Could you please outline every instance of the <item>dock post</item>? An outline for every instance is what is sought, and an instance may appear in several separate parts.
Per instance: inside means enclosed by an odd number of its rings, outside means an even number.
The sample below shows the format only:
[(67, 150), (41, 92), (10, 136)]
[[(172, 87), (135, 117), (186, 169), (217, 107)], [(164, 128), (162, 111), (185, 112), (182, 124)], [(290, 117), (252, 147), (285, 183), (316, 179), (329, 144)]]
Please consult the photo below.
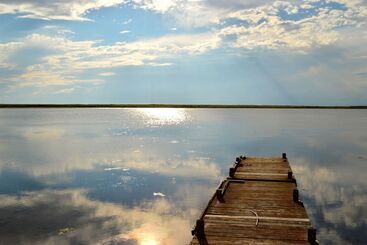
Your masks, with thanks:
[(216, 196), (219, 202), (223, 203), (224, 201), (222, 190), (223, 191), (222, 189), (217, 189), (216, 192)]
[(233, 167), (232, 166), (229, 170), (229, 177), (233, 178), (236, 176), (234, 176), (237, 169), (240, 165), (242, 160), (245, 160), (246, 158), (245, 156), (241, 155), (238, 157), (236, 157)]
[(229, 169), (229, 176), (232, 178), (234, 178), (235, 173), (236, 169), (237, 168), (233, 168), (233, 167)]
[(288, 173), (288, 179), (292, 179), (293, 178), (293, 174), (290, 170)]
[(312, 227), (311, 227), (309, 228), (308, 229), (308, 242), (312, 245), (319, 245), (319, 243), (316, 239), (316, 229)]
[(196, 221), (196, 225), (194, 230), (193, 231), (194, 235), (196, 236), (198, 240), (200, 245), (208, 245), (208, 243), (205, 236), (204, 225), (204, 221), (203, 219), (199, 219)]
[(293, 192), (293, 201), (297, 203), (299, 202), (299, 193), (298, 189), (294, 189)]

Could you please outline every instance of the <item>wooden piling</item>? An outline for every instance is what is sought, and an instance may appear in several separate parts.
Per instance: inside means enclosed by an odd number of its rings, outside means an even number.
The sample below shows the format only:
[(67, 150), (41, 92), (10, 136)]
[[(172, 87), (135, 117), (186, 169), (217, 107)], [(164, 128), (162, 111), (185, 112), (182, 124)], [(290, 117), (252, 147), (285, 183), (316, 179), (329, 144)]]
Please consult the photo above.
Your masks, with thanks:
[(192, 232), (194, 236), (190, 244), (194, 245), (213, 244), (310, 244), (318, 244), (316, 237), (316, 231), (312, 226), (300, 197), (296, 181), (291, 170), (286, 153), (283, 153), (281, 157), (237, 157), (234, 164), (230, 169), (228, 178), (221, 183), (202, 214)]

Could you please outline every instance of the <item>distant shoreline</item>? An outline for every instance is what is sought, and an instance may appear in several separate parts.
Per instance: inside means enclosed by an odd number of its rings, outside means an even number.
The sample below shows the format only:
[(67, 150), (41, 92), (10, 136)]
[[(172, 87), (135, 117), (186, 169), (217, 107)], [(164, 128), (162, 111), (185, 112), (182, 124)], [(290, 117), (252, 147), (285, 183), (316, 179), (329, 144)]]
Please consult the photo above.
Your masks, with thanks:
[(0, 104), (0, 109), (13, 108), (208, 108), (219, 109), (223, 108), (234, 109), (367, 109), (367, 106), (325, 106), (303, 105), (238, 105), (234, 104), (230, 105), (208, 104)]

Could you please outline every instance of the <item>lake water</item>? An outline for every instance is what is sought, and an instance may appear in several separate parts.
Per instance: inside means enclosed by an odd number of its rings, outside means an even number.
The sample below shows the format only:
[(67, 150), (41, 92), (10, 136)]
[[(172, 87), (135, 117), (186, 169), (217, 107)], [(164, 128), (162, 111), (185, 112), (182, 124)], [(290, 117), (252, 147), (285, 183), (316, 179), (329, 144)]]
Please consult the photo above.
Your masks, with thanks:
[(0, 114), (0, 244), (138, 244), (145, 245), (166, 244), (171, 245), (186, 244), (191, 240), (190, 230), (219, 182), (228, 175), (228, 170), (236, 156), (243, 154), (251, 156), (279, 156), (286, 151), (299, 185), (300, 192), (321, 244), (367, 244), (367, 110), (285, 110), (255, 109), (1, 109)]

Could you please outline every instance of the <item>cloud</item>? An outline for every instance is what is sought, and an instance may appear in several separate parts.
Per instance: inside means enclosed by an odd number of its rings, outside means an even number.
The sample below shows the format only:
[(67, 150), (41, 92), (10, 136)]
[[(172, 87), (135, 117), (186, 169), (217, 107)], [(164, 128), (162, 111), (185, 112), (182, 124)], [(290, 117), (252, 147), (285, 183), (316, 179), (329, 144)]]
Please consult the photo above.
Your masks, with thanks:
[(106, 77), (113, 76), (116, 74), (113, 72), (101, 72), (103, 73), (98, 73), (99, 77), (100, 76)]
[(244, 9), (253, 8), (274, 2), (273, 1), (265, 0), (256, 0), (258, 1), (250, 0), (230, 0), (226, 1), (216, 0), (168, 0), (164, 1), (154, 0), (133, 0), (132, 2), (137, 6), (147, 10), (158, 12), (171, 17), (181, 25), (186, 26), (200, 27), (212, 24), (218, 24), (221, 20), (225, 19), (228, 14), (239, 9)]
[(119, 34), (126, 34), (132, 32), (129, 30), (124, 30), (119, 32), (121, 33)]
[[(11, 42), (0, 44), (1, 56), (0, 54), (1, 67), (17, 70), (21, 74), (1, 78), (1, 82), (7, 82), (12, 88), (16, 88), (33, 86), (37, 87), (54, 86), (85, 83), (96, 84), (103, 82), (101, 79), (86, 79), (80, 78), (86, 70), (127, 66), (139, 66), (143, 65), (162, 66), (172, 65), (170, 62), (159, 62), (160, 59), (169, 58), (178, 55), (196, 55), (204, 53), (217, 47), (220, 41), (214, 33), (206, 33), (202, 34), (194, 34), (170, 36), (143, 40), (127, 43), (118, 42), (111, 45), (101, 45), (99, 41), (74, 41), (66, 37), (54, 36), (50, 36), (39, 34), (32, 34), (16, 42)], [(24, 67), (22, 64), (16, 64), (17, 60), (11, 60), (11, 56), (21, 55), (23, 49), (37, 49), (43, 51), (33, 55), (38, 55), (37, 59), (32, 59), (32, 63)], [(33, 57), (27, 57), (29, 60)]]
[(74, 20), (83, 21), (90, 20), (85, 16), (89, 11), (107, 7), (109, 7), (117, 5), (126, 3), (126, 0), (91, 0), (93, 1), (85, 0), (57, 0), (53, 1), (41, 0), (2, 0), (0, 3), (0, 14), (18, 14), (18, 18), (29, 18), (49, 20)]
[(69, 94), (74, 92), (75, 90), (75, 88), (66, 88), (64, 89), (59, 90), (53, 93), (57, 94)]
[[(193, 27), (213, 26), (226, 45), (235, 48), (253, 49), (258, 48), (273, 49), (286, 48), (304, 52), (311, 48), (315, 48), (329, 45), (334, 43), (345, 35), (344, 29), (354, 29), (355, 33), (362, 31), (367, 17), (367, 8), (362, 0), (350, 1), (335, 1), (331, 2), (313, 1), (240, 1), (236, 0), (228, 1), (209, 1), (205, 0), (199, 1), (183, 1), (173, 0), (164, 2), (166, 7), (161, 7), (158, 1), (146, 0), (142, 1), (138, 0), (136, 4), (146, 9), (163, 13), (175, 19), (178, 25)], [(331, 4), (340, 4), (341, 7), (336, 7)], [(236, 24), (227, 24), (232, 22)], [(361, 27), (360, 31), (356, 30)]]
[[(51, 70), (47, 70), (48, 65), (41, 65), (36, 67), (32, 66), (27, 68), (24, 73), (16, 76), (14, 76), (8, 79), (11, 83), (14, 82), (14, 86), (12, 83), (10, 86), (11, 89), (16, 89), (26, 87), (36, 87), (57, 86), (62, 86), (72, 84), (79, 84), (84, 83), (97, 84), (101, 82), (101, 80), (93, 79), (79, 79), (74, 75), (72, 71), (56, 70), (53, 67)], [(73, 92), (69, 88), (68, 93)], [(65, 93), (66, 90), (62, 91)]]
[(10, 54), (17, 51), (15, 50), (19, 50), (22, 46), (22, 43), (20, 42), (10, 42), (6, 43), (0, 43), (0, 68), (11, 69), (15, 67), (16, 66), (15, 62), (10, 62), (9, 59), (9, 54)]
[[(43, 0), (17, 0), (13, 1), (9, 0), (2, 0), (0, 3), (0, 13), (5, 14), (18, 14), (18, 18), (30, 18), (48, 20), (69, 20), (86, 21), (90, 20), (86, 16), (90, 11), (102, 8), (120, 5), (130, 5), (150, 11), (154, 11), (174, 16), (183, 23), (186, 22), (194, 23), (197, 25), (201, 25), (217, 19), (214, 15), (222, 14), (234, 9), (254, 7), (271, 2), (267, 0), (252, 1), (252, 0), (243, 1), (237, 0), (226, 1), (225, 5), (222, 1), (212, 1), (206, 0), (202, 1), (192, 0), (167, 0), (163, 1), (159, 0), (95, 0), (91, 1), (83, 0), (65, 0), (67, 1), (57, 0), (52, 2)], [(122, 24), (129, 24), (131, 19), (129, 19)]]
[(122, 22), (122, 25), (128, 25), (129, 24), (134, 20), (130, 18)]
[[(189, 15), (184, 19), (188, 20), (192, 17), (202, 17), (199, 19), (204, 20), (203, 16), (210, 17), (219, 13), (227, 12), (234, 9), (245, 8), (251, 8), (268, 3), (273, 1), (265, 0), (260, 0), (256, 1), (250, 0), (243, 1), (239, 0), (232, 0), (224, 2), (219, 0), (212, 1), (206, 0), (167, 0), (163, 1), (159, 0), (95, 0), (91, 1), (85, 0), (57, 0), (53, 1), (39, 0), (2, 0), (0, 3), (0, 14), (17, 14), (19, 18), (29, 18), (49, 20), (71, 20), (84, 21), (89, 20), (86, 16), (90, 11), (102, 8), (123, 5), (130, 5), (151, 11), (174, 14), (182, 18), (185, 15)], [(123, 23), (127, 24), (131, 22), (130, 19)]]
[(235, 19), (246, 22), (242, 25), (230, 25), (220, 30), (220, 35), (224, 38), (232, 38), (232, 46), (251, 49), (261, 47), (270, 49), (287, 48), (304, 51), (311, 48), (315, 48), (332, 44), (344, 36), (343, 28), (357, 28), (364, 23), (357, 15), (361, 14), (360, 8), (351, 8), (347, 10), (339, 9), (334, 9), (330, 7), (318, 7), (316, 12), (305, 16), (292, 19), (280, 15), (278, 11), (285, 10), (290, 16), (302, 11), (306, 11), (309, 7), (302, 5), (294, 5), (290, 3), (277, 1), (273, 4), (251, 9), (240, 10), (232, 13), (227, 16)]
[(173, 63), (165, 62), (167, 63), (160, 63), (150, 62), (146, 64), (150, 65), (148, 66), (162, 67), (171, 66), (175, 64)]
[(164, 1), (156, 0), (133, 0), (134, 3), (141, 7), (145, 9), (152, 10), (160, 12), (165, 12), (172, 8), (177, 6), (182, 1), (178, 0), (168, 0)]

